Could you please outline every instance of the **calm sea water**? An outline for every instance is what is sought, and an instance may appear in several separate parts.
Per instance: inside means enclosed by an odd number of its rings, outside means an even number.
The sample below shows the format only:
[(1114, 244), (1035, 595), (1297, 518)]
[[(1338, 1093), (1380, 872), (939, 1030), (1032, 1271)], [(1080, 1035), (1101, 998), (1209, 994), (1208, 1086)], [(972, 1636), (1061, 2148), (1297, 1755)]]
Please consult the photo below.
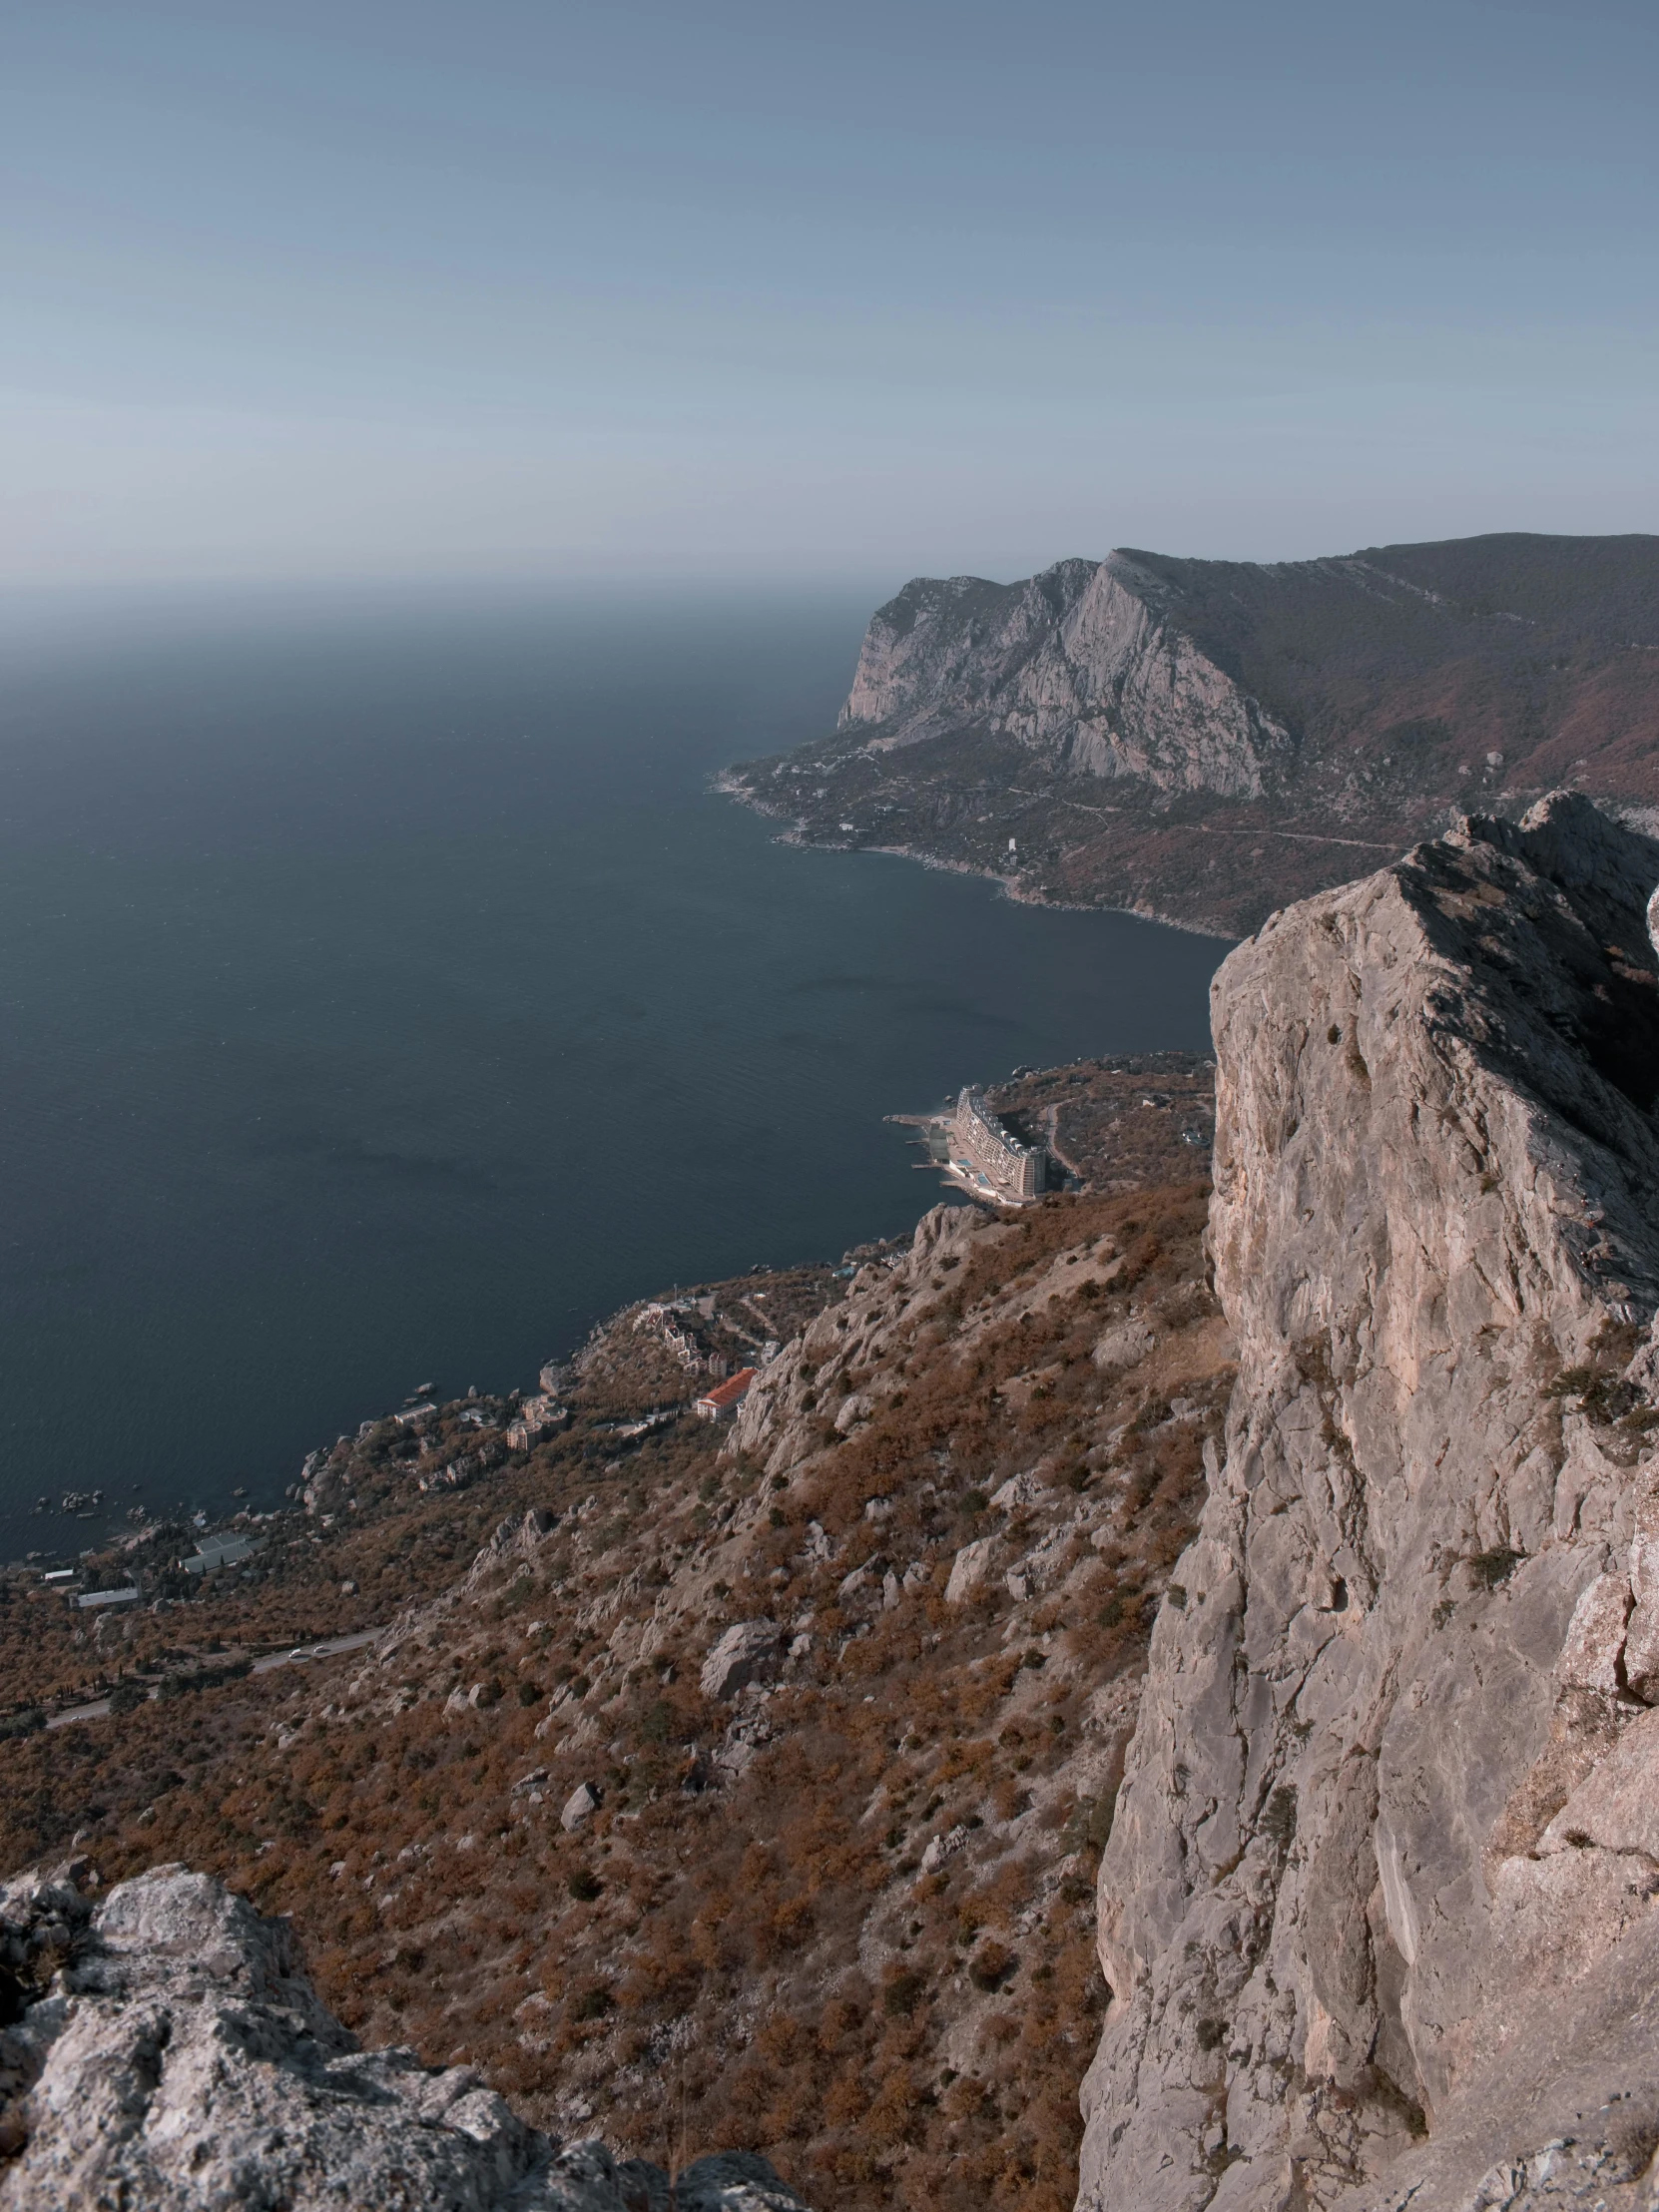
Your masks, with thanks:
[(815, 1256), (906, 1228), (938, 1193), (884, 1113), (930, 1106), (960, 1082), (1092, 1052), (1206, 1044), (1206, 987), (1223, 945), (1130, 919), (1019, 908), (983, 884), (882, 856), (800, 852), (706, 785), (720, 763), (821, 733), (843, 695), (871, 594), (841, 598), (419, 596), (0, 610), (0, 1112), (5, 1200), (0, 1311), (0, 1558), (89, 1542), (101, 1527), (26, 1512), (37, 1493), (104, 1487), (117, 1514), (136, 1499), (227, 1509), (234, 1485), (272, 1501), (307, 1451), (431, 1380), (447, 1391), (523, 1384), (618, 1303), (669, 1285)]

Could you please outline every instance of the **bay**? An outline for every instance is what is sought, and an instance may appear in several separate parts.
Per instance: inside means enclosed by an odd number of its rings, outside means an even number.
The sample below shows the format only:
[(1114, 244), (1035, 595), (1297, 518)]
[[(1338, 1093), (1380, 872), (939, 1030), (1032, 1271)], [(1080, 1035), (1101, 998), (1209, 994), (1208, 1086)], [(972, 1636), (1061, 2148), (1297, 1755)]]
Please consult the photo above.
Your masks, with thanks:
[[(877, 854), (806, 852), (708, 787), (721, 764), (821, 734), (845, 691), (875, 586), (816, 594), (648, 589), (222, 595), (0, 604), (0, 1558), (90, 1541), (135, 1501), (227, 1511), (234, 1487), (274, 1503), (305, 1453), (432, 1380), (445, 1392), (521, 1384), (629, 1297), (904, 1231), (940, 1193), (884, 1113), (929, 1107), (960, 1083), (1096, 1052), (1207, 1045), (1207, 986), (1223, 944), (1127, 917), (1020, 907), (986, 884)], [(36, 1495), (104, 1488), (96, 1525), (28, 1512)]]

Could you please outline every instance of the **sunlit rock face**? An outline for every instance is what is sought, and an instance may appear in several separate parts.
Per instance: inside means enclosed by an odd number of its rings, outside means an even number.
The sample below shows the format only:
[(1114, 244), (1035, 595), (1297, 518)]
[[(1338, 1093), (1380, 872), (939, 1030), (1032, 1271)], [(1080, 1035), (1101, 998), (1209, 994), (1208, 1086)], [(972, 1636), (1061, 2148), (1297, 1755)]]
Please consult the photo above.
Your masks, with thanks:
[(976, 723), (1085, 774), (1142, 779), (1160, 789), (1259, 797), (1267, 764), (1290, 749), (1289, 734), (1168, 618), (1157, 583), (1121, 553), (1100, 562), (1068, 560), (1019, 585), (1004, 588), (970, 578), (915, 580), (871, 619), (840, 725), (843, 731), (871, 725), (879, 748), (899, 747)]
[(1162, 1609), (1100, 1888), (1100, 1942), (1113, 2000), (1089, 2085), (1080, 2203), (1148, 2211), (1649, 2204), (1659, 2121), (1659, 978), (1645, 920), (1659, 845), (1616, 827), (1580, 798), (1555, 796), (1515, 826), (1472, 820), (1379, 874), (1276, 915), (1225, 962), (1214, 988), (1219, 1113), (1210, 1251), (1241, 1368), (1203, 1521)]

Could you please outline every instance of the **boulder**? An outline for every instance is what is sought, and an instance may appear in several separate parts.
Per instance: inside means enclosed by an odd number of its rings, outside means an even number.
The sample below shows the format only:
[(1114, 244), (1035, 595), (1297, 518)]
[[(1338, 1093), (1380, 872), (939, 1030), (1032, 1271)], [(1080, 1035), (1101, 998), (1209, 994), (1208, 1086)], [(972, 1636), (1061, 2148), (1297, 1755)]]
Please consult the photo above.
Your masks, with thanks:
[(1104, 1371), (1120, 1371), (1135, 1367), (1155, 1349), (1156, 1336), (1144, 1322), (1130, 1319), (1105, 1331), (1095, 1345), (1092, 1355), (1094, 1365)]
[(560, 1816), (561, 1826), (565, 1832), (574, 1834), (586, 1824), (599, 1809), (601, 1801), (600, 1793), (594, 1785), (584, 1782), (573, 1791), (565, 1803)]
[(757, 1678), (777, 1658), (781, 1635), (777, 1623), (764, 1620), (732, 1624), (708, 1652), (701, 1671), (700, 1683), (703, 1694), (710, 1699), (728, 1699)]
[(922, 1854), (920, 1868), (923, 1873), (931, 1873), (962, 1850), (969, 1840), (970, 1832), (966, 1826), (958, 1826), (931, 1839)]
[(843, 1398), (834, 1415), (833, 1425), (837, 1433), (845, 1435), (860, 1421), (868, 1419), (873, 1408), (873, 1401), (867, 1392), (852, 1392)]
[(806, 2212), (802, 2201), (781, 2179), (766, 2157), (752, 2152), (727, 2152), (699, 2159), (681, 2173), (674, 2186), (674, 2212)]
[(988, 1573), (995, 1539), (990, 1536), (976, 1540), (961, 1548), (955, 1555), (945, 1589), (946, 1602), (952, 1604), (964, 1603), (980, 1588)]

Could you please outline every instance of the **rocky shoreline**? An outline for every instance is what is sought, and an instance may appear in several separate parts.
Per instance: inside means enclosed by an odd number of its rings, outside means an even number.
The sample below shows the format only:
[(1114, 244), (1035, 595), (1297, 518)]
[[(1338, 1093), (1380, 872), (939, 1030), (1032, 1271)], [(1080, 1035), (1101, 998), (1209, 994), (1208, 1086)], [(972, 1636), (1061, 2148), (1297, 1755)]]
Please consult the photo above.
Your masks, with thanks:
[(829, 836), (813, 834), (808, 824), (760, 797), (730, 769), (711, 779), (710, 790), (735, 799), (758, 815), (790, 824), (777, 839), (780, 843), (815, 849), (867, 851), (900, 859), (935, 870), (991, 881), (1010, 901), (1062, 911), (1119, 913), (1202, 936), (1230, 938), (1232, 933), (1173, 911), (1165, 912), (1143, 898), (1116, 902), (1104, 897), (1086, 898), (1061, 895), (1049, 886), (1033, 883), (1024, 877), (917, 844), (848, 842), (838, 843)]

